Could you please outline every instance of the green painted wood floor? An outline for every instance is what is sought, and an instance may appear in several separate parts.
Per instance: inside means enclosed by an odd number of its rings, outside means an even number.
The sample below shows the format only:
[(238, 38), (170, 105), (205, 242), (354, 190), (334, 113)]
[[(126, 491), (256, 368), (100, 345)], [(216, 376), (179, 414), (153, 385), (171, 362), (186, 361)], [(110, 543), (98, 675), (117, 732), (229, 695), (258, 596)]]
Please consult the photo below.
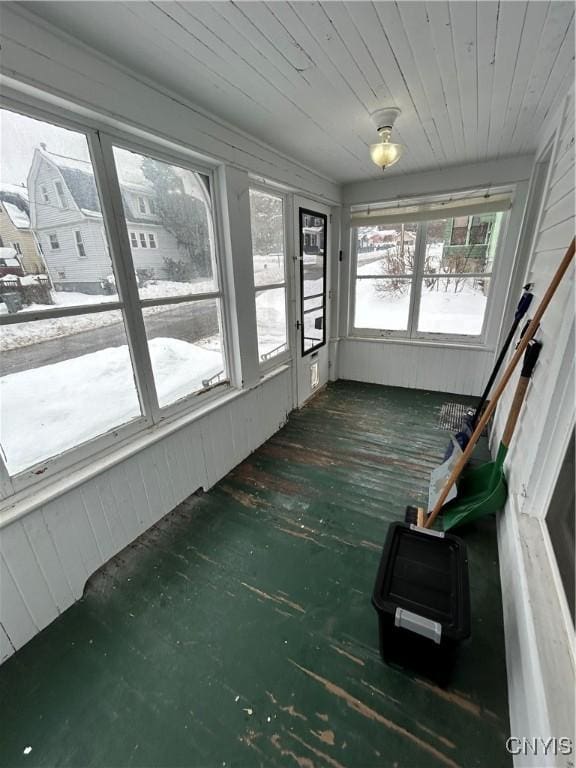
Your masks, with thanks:
[(378, 655), (377, 618), (369, 600), (388, 522), (403, 518), (405, 503), (426, 499), (429, 472), (444, 450), (447, 435), (436, 428), (439, 408), (450, 396), (339, 381), (321, 393), (270, 440), (207, 494), (194, 496), (107, 565), (89, 583), (85, 597), (0, 668), (0, 763), (4, 766), (237, 766), (290, 766), (294, 768), (482, 766), (493, 768), (510, 764), (503, 745), (509, 734), (501, 602), (494, 520), (485, 520), (467, 533), (472, 594), (472, 638), (463, 648), (452, 685), (447, 690), (383, 664)]

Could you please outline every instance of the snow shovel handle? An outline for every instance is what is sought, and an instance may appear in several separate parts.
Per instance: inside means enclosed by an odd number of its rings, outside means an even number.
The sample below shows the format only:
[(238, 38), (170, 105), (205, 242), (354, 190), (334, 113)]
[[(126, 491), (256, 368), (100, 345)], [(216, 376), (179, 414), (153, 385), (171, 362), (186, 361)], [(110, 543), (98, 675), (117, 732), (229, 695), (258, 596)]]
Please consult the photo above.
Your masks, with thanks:
[(501, 445), (508, 449), (520, 413), (527, 389), (542, 346), (541, 342), (532, 341), (527, 348), (525, 353), (523, 366), (506, 423), (503, 435), (501, 439)]
[(514, 318), (514, 322), (502, 347), (489, 379), (471, 420), (471, 427), (474, 428), (483, 409), (496, 378), (520, 323), (522, 319), (527, 312), (534, 295), (530, 292), (533, 284), (529, 283), (523, 289), (523, 293), (518, 303)]
[(434, 523), (448, 495), (450, 489), (457, 480), (468, 461), (478, 440), (495, 409), (500, 397), (540, 323), (542, 317), (555, 293), (558, 286), (574, 257), (576, 245), (576, 239), (573, 239), (568, 248), (524, 335), (520, 341), (495, 390), (492, 398), (478, 422), (466, 448), (454, 467), (425, 524), (425, 528), (430, 528)]

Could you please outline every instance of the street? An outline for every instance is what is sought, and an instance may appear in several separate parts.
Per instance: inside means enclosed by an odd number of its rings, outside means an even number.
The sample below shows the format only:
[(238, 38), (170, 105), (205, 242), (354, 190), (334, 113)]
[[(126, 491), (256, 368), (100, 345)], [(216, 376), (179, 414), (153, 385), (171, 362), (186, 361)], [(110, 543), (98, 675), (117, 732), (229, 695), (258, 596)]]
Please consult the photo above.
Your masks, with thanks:
[[(111, 347), (121, 346), (127, 343), (122, 322), (81, 332), (2, 352), (0, 356), (0, 372), (2, 376), (56, 363)], [(155, 314), (146, 314), (145, 319), (148, 338), (167, 337), (193, 342), (218, 334), (218, 319), (214, 304), (207, 305), (199, 303), (194, 305), (186, 304), (179, 304)]]

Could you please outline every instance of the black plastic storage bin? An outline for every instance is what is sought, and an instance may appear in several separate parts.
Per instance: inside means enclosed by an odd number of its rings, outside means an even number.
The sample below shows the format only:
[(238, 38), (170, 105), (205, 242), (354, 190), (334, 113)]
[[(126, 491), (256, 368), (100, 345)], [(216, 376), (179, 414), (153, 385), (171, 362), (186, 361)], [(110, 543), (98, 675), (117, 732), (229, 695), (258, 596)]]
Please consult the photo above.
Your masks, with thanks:
[(390, 525), (379, 568), (372, 599), (379, 616), (379, 639), (382, 658), (388, 663), (411, 669), (443, 685), (448, 682), (460, 643), (470, 635), (470, 600), (466, 546), (463, 540), (453, 535), (398, 522)]

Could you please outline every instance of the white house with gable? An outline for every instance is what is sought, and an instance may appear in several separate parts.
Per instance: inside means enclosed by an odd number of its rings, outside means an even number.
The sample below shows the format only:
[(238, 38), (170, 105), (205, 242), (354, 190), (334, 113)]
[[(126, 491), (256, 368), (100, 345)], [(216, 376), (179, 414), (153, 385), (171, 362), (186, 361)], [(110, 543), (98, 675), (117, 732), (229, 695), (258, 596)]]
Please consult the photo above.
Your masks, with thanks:
[[(90, 162), (50, 152), (43, 145), (35, 150), (28, 178), (31, 226), (40, 244), (55, 289), (97, 294), (105, 292), (112, 268), (96, 184)], [(125, 184), (121, 186), (129, 238), (136, 271), (144, 270), (158, 278), (166, 278), (165, 257), (177, 261), (184, 256), (174, 236), (161, 225), (152, 188), (144, 182)]]

